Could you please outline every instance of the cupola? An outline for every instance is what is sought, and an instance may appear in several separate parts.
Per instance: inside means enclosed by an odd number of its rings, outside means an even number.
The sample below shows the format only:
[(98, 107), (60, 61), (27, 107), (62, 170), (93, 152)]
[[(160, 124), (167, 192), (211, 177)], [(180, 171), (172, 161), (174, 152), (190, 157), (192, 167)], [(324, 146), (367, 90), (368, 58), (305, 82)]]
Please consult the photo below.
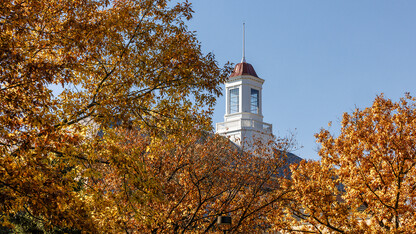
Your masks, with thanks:
[[(230, 136), (230, 139), (239, 145), (242, 145), (251, 141), (255, 135), (265, 138), (269, 138), (272, 134), (272, 125), (263, 122), (262, 107), (262, 87), (264, 80), (258, 76), (252, 65), (246, 62), (244, 44), (244, 35), (243, 37), (243, 57), (241, 62), (236, 65), (232, 73), (225, 83), (226, 108), (223, 123), (217, 123), (216, 130), (220, 135)], [(243, 28), (243, 36), (244, 34), (244, 26)]]

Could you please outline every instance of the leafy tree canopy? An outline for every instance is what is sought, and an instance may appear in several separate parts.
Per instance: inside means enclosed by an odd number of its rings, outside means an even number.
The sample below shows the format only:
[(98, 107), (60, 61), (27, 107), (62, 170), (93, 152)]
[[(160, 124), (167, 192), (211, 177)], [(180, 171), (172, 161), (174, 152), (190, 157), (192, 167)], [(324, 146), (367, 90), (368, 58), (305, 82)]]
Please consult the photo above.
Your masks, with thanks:
[[(223, 82), (229, 71), (229, 66), (219, 68), (212, 54), (204, 55), (194, 34), (187, 29), (186, 23), (192, 16), (191, 4), (186, 1), (172, 3), (166, 0), (2, 0), (0, 4), (0, 171), (0, 212), (3, 226), (12, 226), (9, 218), (23, 212), (41, 221), (46, 226), (59, 226), (94, 231), (103, 224), (100, 215), (113, 215), (115, 211), (104, 203), (97, 205), (95, 201), (103, 201), (102, 196), (109, 196), (117, 190), (108, 190), (103, 194), (98, 186), (103, 179), (102, 166), (113, 165), (119, 169), (128, 162), (116, 157), (124, 146), (122, 141), (115, 143), (117, 138), (112, 129), (117, 125), (140, 130), (142, 135), (150, 136), (134, 151), (143, 153), (152, 149), (150, 143), (161, 141), (165, 137), (189, 129), (210, 130), (210, 115), (216, 98), (221, 94), (219, 84)], [(137, 186), (144, 182), (148, 188), (157, 186), (153, 180), (144, 176)], [(107, 135), (114, 135), (113, 142), (107, 142)], [(103, 141), (108, 143), (106, 148), (98, 148)], [(151, 195), (141, 197), (149, 200)]]
[(341, 133), (337, 136), (331, 135), (329, 131), (323, 129), (316, 137), (322, 146), (319, 153), (322, 158), (320, 162), (303, 162), (298, 166), (292, 166), (293, 174), (293, 180), (289, 182), (288, 187), (294, 190), (286, 206), (287, 215), (283, 217), (278, 217), (276, 221), (283, 229), (294, 231), (357, 233), (369, 232), (374, 233), (409, 233), (414, 232), (416, 224), (416, 190), (416, 104), (415, 99), (408, 94), (398, 102), (394, 102), (381, 95), (376, 97), (372, 106), (362, 110), (358, 109), (351, 114), (345, 113), (342, 122)]

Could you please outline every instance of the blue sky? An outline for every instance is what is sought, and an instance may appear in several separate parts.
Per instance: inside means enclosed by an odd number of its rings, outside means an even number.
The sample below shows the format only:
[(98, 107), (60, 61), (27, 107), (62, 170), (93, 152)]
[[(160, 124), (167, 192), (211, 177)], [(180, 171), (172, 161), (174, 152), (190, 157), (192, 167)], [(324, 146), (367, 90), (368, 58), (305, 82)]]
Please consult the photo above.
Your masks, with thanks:
[[(333, 122), (331, 130), (335, 135), (339, 133), (339, 125), (343, 112), (351, 112), (357, 107), (362, 108), (370, 106), (376, 95), (382, 93), (387, 97), (397, 101), (407, 91), (416, 96), (416, 1), (410, 0), (351, 0), (347, 1), (335, 0), (281, 0), (264, 0), (260, 1), (246, 0), (193, 0), (192, 2), (195, 13), (188, 25), (191, 30), (195, 30), (204, 52), (213, 52), (221, 65), (229, 61), (235, 63), (240, 62), (242, 49), (242, 22), (246, 23), (246, 61), (251, 63), (260, 77), (266, 80), (263, 86), (263, 113), (265, 122), (272, 123), (274, 134), (284, 136), (292, 132), (296, 133), (296, 140), (302, 148), (293, 152), (304, 159), (319, 159), (314, 136), (322, 127), (327, 128), (329, 120)], [(224, 95), (218, 101), (213, 118), (214, 123), (222, 122), (225, 109)]]

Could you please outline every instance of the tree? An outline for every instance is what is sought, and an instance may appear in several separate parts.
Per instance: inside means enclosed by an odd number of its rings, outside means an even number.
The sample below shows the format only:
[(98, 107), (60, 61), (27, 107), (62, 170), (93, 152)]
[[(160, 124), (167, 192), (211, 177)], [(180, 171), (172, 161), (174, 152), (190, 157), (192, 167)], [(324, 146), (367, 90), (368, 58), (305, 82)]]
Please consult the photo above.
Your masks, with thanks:
[[(17, 0), (13, 1), (1, 1), (0, 16), (0, 110), (0, 191), (2, 226), (11, 226), (10, 217), (23, 212), (40, 221), (47, 227), (65, 227), (96, 232), (102, 219), (93, 215), (97, 209), (108, 207), (104, 204), (98, 205), (102, 195), (98, 189), (85, 189), (97, 178), (101, 178), (99, 168), (108, 165), (121, 165), (121, 161), (111, 161), (108, 155), (97, 155), (97, 146), (101, 138), (96, 132), (111, 134), (115, 125), (123, 125), (142, 130), (150, 137), (150, 142), (157, 141), (169, 134), (175, 135), (184, 129), (206, 130), (210, 128), (210, 116), (216, 97), (221, 94), (219, 84), (223, 82), (229, 71), (230, 67), (219, 68), (212, 54), (203, 55), (194, 34), (188, 30), (184, 21), (192, 18), (192, 9), (188, 2), (171, 3), (166, 0)], [(114, 143), (112, 152), (123, 149), (121, 143)], [(149, 187), (156, 186), (146, 179)]]
[[(275, 149), (266, 152), (264, 144), (260, 145), (256, 156), (252, 153), (243, 152), (226, 138), (205, 133), (196, 133), (192, 131), (182, 131), (182, 137), (167, 135), (161, 140), (150, 139), (141, 131), (118, 128), (106, 133), (93, 150), (87, 148), (80, 151), (93, 151), (88, 153), (111, 163), (90, 165), (99, 171), (88, 183), (90, 189), (99, 191), (99, 198), (93, 206), (95, 216), (102, 222), (100, 230), (107, 232), (136, 231), (144, 233), (183, 233), (188, 231), (201, 233), (219, 230), (215, 224), (216, 218), (221, 215), (230, 215), (234, 222), (227, 230), (238, 232), (245, 232), (266, 230), (272, 224), (265, 218), (274, 209), (286, 192), (280, 185), (280, 178), (276, 176), (285, 162), (281, 150), (286, 149), (290, 143), (284, 139), (276, 143), (270, 142), (269, 149)], [(101, 206), (106, 209), (94, 209)], [(123, 148), (119, 145), (124, 141)]]
[(328, 130), (323, 130), (315, 136), (322, 146), (319, 153), (322, 158), (320, 162), (304, 162), (297, 166), (292, 166), (293, 180), (288, 184), (294, 191), (290, 200), (287, 204), (288, 215), (285, 220), (277, 220), (281, 227), (291, 230), (299, 230), (317, 232), (329, 231), (334, 232), (414, 232), (416, 223), (415, 183), (416, 173), (416, 106), (415, 99), (408, 94), (398, 102), (394, 102), (381, 96), (377, 96), (372, 106), (361, 110), (357, 109), (351, 114), (344, 113), (340, 135), (336, 137), (332, 136)]
[(34, 231), (52, 232), (208, 232), (216, 229), (214, 221), (218, 215), (232, 215), (234, 222), (228, 229), (236, 232), (265, 230), (271, 225), (269, 215), (287, 193), (281, 186), (281, 180), (278, 176), (284, 163), (284, 153), (290, 143), (286, 141), (271, 142), (266, 146), (259, 142), (252, 153), (241, 151), (224, 138), (210, 134), (212, 108), (221, 91), (219, 86), (230, 72), (230, 67), (219, 68), (212, 54), (203, 55), (194, 34), (187, 29), (185, 21), (192, 17), (192, 9), (187, 1), (172, 3), (166, 0), (18, 0), (0, 2), (0, 101), (3, 105), (0, 110), (0, 213), (2, 230), (9, 228)]

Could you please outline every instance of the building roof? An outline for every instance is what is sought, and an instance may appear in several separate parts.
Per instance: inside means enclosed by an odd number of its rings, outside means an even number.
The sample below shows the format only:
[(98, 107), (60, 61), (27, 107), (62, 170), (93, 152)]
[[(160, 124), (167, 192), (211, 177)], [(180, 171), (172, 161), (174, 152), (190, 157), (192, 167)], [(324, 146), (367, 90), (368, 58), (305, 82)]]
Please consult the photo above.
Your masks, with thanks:
[(248, 63), (245, 62), (241, 62), (236, 65), (231, 75), (230, 74), (230, 78), (233, 77), (244, 75), (250, 75), (259, 78), (256, 73), (252, 65)]

